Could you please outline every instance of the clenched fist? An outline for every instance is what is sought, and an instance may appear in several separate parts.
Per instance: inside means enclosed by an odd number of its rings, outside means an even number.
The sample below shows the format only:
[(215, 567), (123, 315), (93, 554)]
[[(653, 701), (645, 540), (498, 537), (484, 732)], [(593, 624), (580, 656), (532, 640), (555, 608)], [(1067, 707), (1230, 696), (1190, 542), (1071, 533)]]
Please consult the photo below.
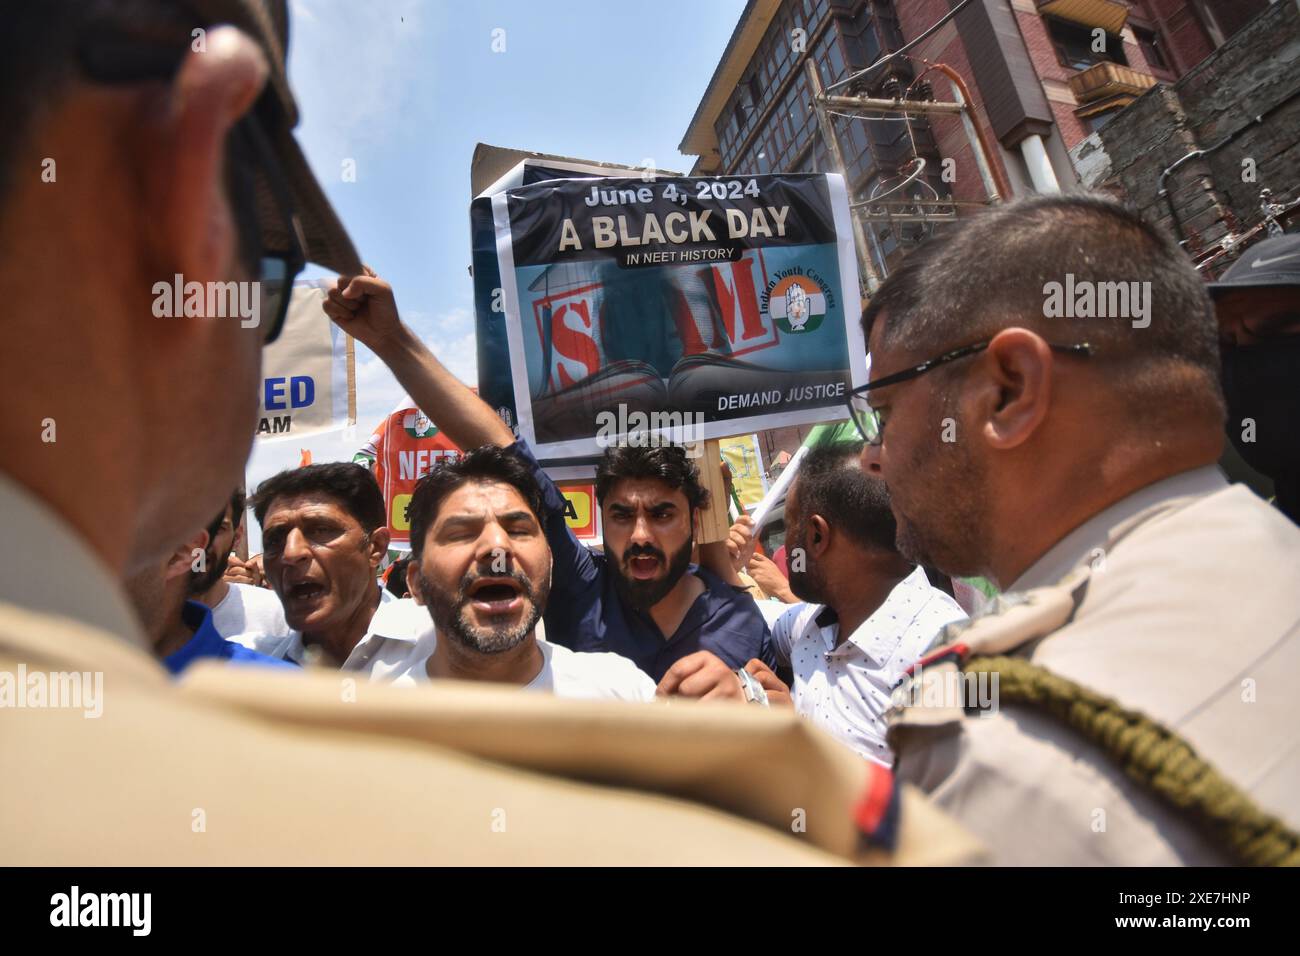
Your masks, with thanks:
[(259, 587), (267, 587), (261, 564), (261, 554), (254, 556), (246, 562), (242, 560), (236, 555), (232, 554), (229, 558), (228, 565), (223, 576), (226, 582), (244, 584)]
[(362, 275), (339, 278), (334, 289), (329, 291), (323, 306), (326, 314), (346, 332), (381, 356), (389, 346), (395, 344), (405, 330), (399, 316), (392, 287), (375, 273), (368, 265)]

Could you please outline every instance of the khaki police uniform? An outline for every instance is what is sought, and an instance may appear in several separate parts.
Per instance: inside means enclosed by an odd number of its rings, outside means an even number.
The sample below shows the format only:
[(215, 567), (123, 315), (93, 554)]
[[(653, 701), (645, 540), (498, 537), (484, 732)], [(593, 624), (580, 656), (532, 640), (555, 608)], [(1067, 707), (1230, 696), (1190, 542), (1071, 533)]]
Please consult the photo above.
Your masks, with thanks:
[[(683, 702), (666, 705), (561, 700), (514, 689), (442, 682), (426, 688), (392, 689), (337, 670), (296, 673), (204, 663), (175, 683), (150, 654), (120, 588), (74, 533), (39, 501), (0, 474), (0, 682), (7, 679), (10, 696), (0, 700), (0, 864), (828, 864), (852, 862), (953, 863), (977, 858), (979, 844), (913, 792), (903, 792), (894, 854), (868, 848), (863, 833), (887, 816), (881, 778), (827, 736), (789, 712)], [(101, 713), (13, 697), (14, 680), (37, 672), (102, 674)]]
[(1140, 713), (1185, 740), (1203, 760), (1285, 828), (1300, 829), (1300, 638), (1300, 530), (1241, 485), (1228, 486), (1216, 469), (1207, 466), (1160, 481), (1107, 508), (1058, 542), (1015, 583), (990, 616), (948, 627), (915, 676), (896, 691), (890, 734), (899, 778), (916, 783), (988, 844), (997, 864), (1222, 864), (1237, 859), (1190, 815), (1127, 774), (1115, 755), (1036, 701), (979, 706), (979, 690), (967, 671), (960, 699), (944, 693), (956, 661), (1009, 655)]

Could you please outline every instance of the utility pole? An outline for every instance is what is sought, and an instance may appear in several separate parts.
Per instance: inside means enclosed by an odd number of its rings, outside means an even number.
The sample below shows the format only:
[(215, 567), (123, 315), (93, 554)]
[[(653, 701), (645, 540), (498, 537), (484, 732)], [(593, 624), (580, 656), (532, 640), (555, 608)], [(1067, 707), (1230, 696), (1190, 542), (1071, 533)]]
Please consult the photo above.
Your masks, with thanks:
[(844, 178), (846, 188), (849, 192), (850, 216), (860, 268), (864, 278), (868, 297), (874, 294), (882, 282), (872, 261), (865, 233), (858, 213), (852, 206), (853, 196), (839, 142), (824, 101), (823, 88), (813, 59), (810, 55), (805, 61), (808, 80), (814, 106), (823, 138), (826, 143), (836, 173)]
[[(953, 100), (945, 102), (932, 99), (888, 99), (879, 97), (830, 95), (825, 93), (813, 61), (810, 57), (806, 62), (806, 70), (814, 108), (836, 172), (844, 176), (847, 184), (846, 165), (828, 110), (833, 107), (855, 115), (866, 113), (956, 115), (961, 118), (989, 204), (995, 204), (1011, 194), (1011, 188), (1000, 168), (992, 163), (990, 146), (972, 113), (970, 93), (960, 75), (946, 64), (920, 60), (924, 67), (916, 81), (930, 71), (941, 72), (953, 85)], [(912, 199), (905, 209), (897, 213), (883, 203), (883, 208), (859, 212), (859, 207), (873, 205), (870, 199), (862, 203), (849, 203), (860, 266), (870, 295), (879, 287), (880, 279), (871, 256), (862, 220), (884, 220), (892, 225), (897, 221), (936, 222), (955, 220), (955, 208), (951, 201)]]

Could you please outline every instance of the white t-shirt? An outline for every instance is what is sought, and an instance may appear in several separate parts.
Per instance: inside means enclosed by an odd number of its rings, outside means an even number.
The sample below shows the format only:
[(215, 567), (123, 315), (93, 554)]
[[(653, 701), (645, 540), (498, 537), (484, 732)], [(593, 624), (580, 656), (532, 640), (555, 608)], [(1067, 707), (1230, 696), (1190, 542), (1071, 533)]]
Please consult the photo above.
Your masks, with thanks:
[(576, 652), (564, 647), (539, 640), (538, 645), (543, 654), (544, 664), (537, 677), (527, 685), (525, 689), (549, 691), (563, 698), (592, 699), (610, 698), (639, 701), (651, 701), (655, 699), (656, 683), (629, 659), (615, 653), (595, 652)]
[[(543, 655), (543, 665), (539, 674), (523, 689), (550, 692), (559, 697), (575, 699), (616, 699), (636, 701), (651, 701), (655, 699), (656, 683), (630, 660), (614, 653), (577, 652), (538, 639), (537, 644)], [(425, 613), (425, 626), (415, 641), (403, 645), (391, 640), (385, 642), (385, 647), (369, 660), (349, 661), (347, 667), (368, 672), (371, 680), (409, 686), (428, 681), (427, 662), (436, 647), (436, 634)]]
[(213, 623), (217, 631), (222, 637), (262, 654), (281, 659), (298, 641), (298, 633), (288, 626), (280, 600), (273, 591), (250, 585), (231, 583), (227, 595), (212, 609)]

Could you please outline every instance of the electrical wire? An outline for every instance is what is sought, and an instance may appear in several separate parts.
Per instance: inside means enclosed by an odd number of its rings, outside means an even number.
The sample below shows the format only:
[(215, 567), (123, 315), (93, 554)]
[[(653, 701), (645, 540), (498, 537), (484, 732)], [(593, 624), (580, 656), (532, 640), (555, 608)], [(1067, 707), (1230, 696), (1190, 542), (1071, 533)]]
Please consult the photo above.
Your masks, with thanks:
[(884, 115), (874, 116), (869, 116), (861, 114), (852, 114), (840, 112), (835, 110), (827, 109), (827, 114), (847, 119), (862, 119), (870, 121), (895, 121), (904, 122), (908, 120), (908, 116), (888, 116)]
[(887, 54), (859, 72), (826, 87), (825, 92), (829, 93), (833, 90), (851, 83), (892, 60), (926, 39), (938, 30), (969, 4), (972, 0), (963, 0), (960, 4), (951, 10), (918, 36), (906, 43), (896, 51)]
[(858, 208), (882, 201), (915, 181), (927, 165), (924, 157), (917, 155), (913, 157), (917, 162), (916, 169), (909, 173), (903, 181), (883, 194), (873, 196), (869, 199), (849, 204), (853, 208)]

